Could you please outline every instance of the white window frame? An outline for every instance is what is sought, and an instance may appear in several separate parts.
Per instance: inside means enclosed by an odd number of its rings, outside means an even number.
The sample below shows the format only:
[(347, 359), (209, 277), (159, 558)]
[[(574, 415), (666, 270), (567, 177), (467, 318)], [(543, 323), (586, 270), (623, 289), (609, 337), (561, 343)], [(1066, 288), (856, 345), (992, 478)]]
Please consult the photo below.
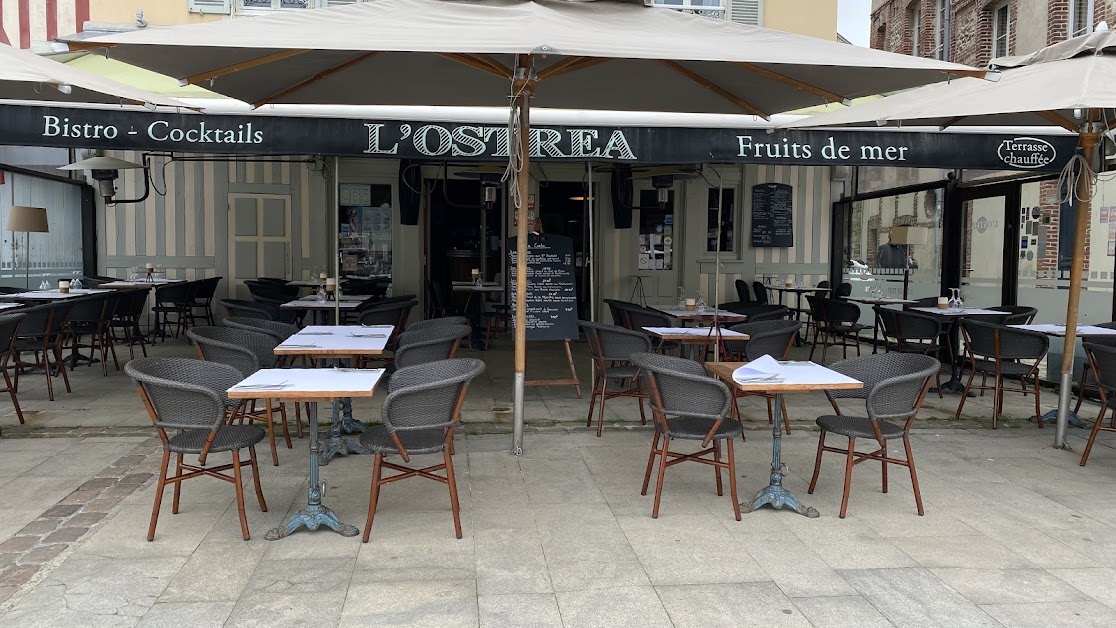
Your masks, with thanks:
[[(263, 13), (272, 12), (278, 10), (304, 10), (303, 7), (281, 7), (281, 0), (271, 0), (271, 7), (245, 6), (244, 0), (233, 0), (235, 11), (239, 13)], [(326, 6), (326, 0), (306, 0), (307, 4), (305, 9), (318, 8)]]
[(911, 35), (912, 39), (911, 42), (912, 46), (911, 53), (914, 56), (921, 56), (922, 51), (921, 32), (921, 5), (918, 5), (909, 10), (909, 18), (912, 23)]
[[(1010, 21), (1011, 17), (1010, 10), (1010, 3), (1006, 1), (993, 7), (991, 11), (992, 23), (992, 39), (991, 54), (992, 58), (1010, 55)], [(1003, 10), (1005, 17), (1001, 33), (999, 15)], [(1000, 48), (1001, 41), (1003, 45), (1001, 53)]]
[(945, 61), (949, 60), (949, 21), (950, 0), (937, 0), (935, 7), (934, 26), (934, 53), (933, 58)]
[(653, 0), (654, 7), (665, 8), (688, 13), (694, 13), (704, 15), (708, 17), (719, 17), (724, 18), (727, 14), (727, 9), (725, 3), (721, 0), (712, 0), (717, 3), (702, 4), (702, 0)]
[[(1095, 8), (1095, 0), (1070, 0), (1068, 9), (1069, 11), (1067, 22), (1068, 39), (1093, 32), (1094, 27), (1093, 23), (1093, 19)], [(1083, 3), (1086, 5), (1085, 24), (1079, 27), (1074, 23), (1078, 7)]]

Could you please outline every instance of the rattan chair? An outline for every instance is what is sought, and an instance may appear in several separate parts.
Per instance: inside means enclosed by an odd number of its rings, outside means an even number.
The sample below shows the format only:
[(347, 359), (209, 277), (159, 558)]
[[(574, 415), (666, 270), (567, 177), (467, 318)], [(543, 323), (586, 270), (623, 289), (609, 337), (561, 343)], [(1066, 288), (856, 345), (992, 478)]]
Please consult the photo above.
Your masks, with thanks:
[[(736, 476), (733, 440), (743, 434), (741, 422), (729, 415), (732, 395), (724, 383), (706, 374), (703, 365), (694, 361), (649, 352), (631, 355), (631, 362), (641, 370), (648, 383), (655, 430), (644, 478), (641, 494), (646, 495), (656, 458), (659, 462), (652, 517), (658, 517), (666, 468), (683, 461), (694, 461), (715, 467), (717, 495), (723, 495), (721, 470), (727, 468), (731, 503), (736, 520), (740, 521), (740, 507), (736, 489)], [(686, 454), (669, 450), (673, 440), (700, 441), (701, 450)], [(722, 459), (721, 442), (726, 443), (726, 458)]]
[[(367, 518), (362, 541), (368, 543), (376, 512), (381, 485), (413, 477), (421, 477), (444, 483), (448, 485), (456, 538), (462, 538), (459, 503), (452, 456), (452, 441), (469, 383), (485, 370), (484, 362), (474, 359), (450, 359), (398, 370), (391, 379), (381, 412), (383, 423), (371, 426), (360, 436), (360, 442), (374, 457)], [(410, 462), (412, 455), (442, 453), (442, 463), (418, 468), (413, 468), (386, 461), (385, 456), (399, 455), (404, 463)], [(395, 475), (383, 477), (383, 468), (396, 471)], [(435, 473), (445, 470), (444, 476)]]
[[(880, 325), (888, 351), (928, 355), (941, 361), (942, 350), (938, 342), (943, 330), (940, 321), (933, 317), (914, 312), (906, 311), (875, 305), (874, 311)], [(935, 376), (938, 396), (942, 399), (941, 376), (940, 372)]]
[(809, 357), (812, 360), (820, 340), (823, 344), (824, 351), (824, 341), (828, 334), (827, 326), (825, 316), (825, 302), (828, 298), (821, 294), (809, 294), (805, 295), (811, 314), (810, 318), (811, 322), (807, 330), (808, 333), (811, 326), (814, 332), (811, 344), (811, 349)]
[(752, 301), (747, 282), (741, 279), (734, 280), (734, 286), (740, 303), (745, 304), (751, 303)]
[(761, 281), (753, 281), (752, 286), (754, 294), (754, 303), (762, 305), (763, 304), (769, 304), (769, 296), (767, 287)]
[[(134, 348), (137, 344), (141, 347), (142, 357), (147, 357), (146, 345), (147, 340), (140, 328), (140, 321), (145, 312), (147, 300), (151, 290), (150, 288), (137, 288), (121, 291), (113, 317), (109, 324), (111, 334), (114, 342), (123, 341), (128, 347), (130, 358), (135, 359)], [(123, 337), (117, 335), (118, 330)]]
[[(391, 301), (378, 303), (363, 310), (359, 315), (358, 321), (360, 325), (368, 326), (377, 325), (392, 325), (393, 329), (385, 345), (385, 350), (395, 352), (399, 344), (399, 336), (406, 330), (407, 320), (412, 309), (417, 305), (417, 301), (409, 299), (404, 301)], [(390, 362), (393, 358), (388, 356), (380, 357), (369, 357), (369, 359), (381, 360)]]
[(1107, 426), (1102, 425), (1105, 415), (1111, 409), (1116, 417), (1116, 368), (1116, 347), (1089, 342), (1085, 342), (1084, 347), (1087, 358), (1087, 367), (1091, 373), (1100, 398), (1100, 409), (1079, 463), (1082, 467), (1086, 464), (1096, 439), (1100, 431), (1111, 432), (1116, 432), (1116, 419)]
[(1020, 325), (1031, 324), (1037, 315), (1037, 308), (1026, 306), (1014, 306), (1003, 305), (987, 308), (996, 311), (1003, 311), (1008, 315), (995, 322), (1004, 325)]
[(156, 286), (154, 293), (154, 305), (152, 309), (155, 315), (155, 327), (154, 334), (164, 338), (168, 335), (168, 328), (173, 324), (174, 330), (172, 335), (176, 338), (188, 328), (192, 312), (193, 302), (196, 290), (193, 282), (180, 282)]
[[(251, 465), (254, 487), (261, 511), (267, 512), (267, 508), (260, 483), (255, 447), (266, 435), (257, 425), (227, 425), (225, 391), (242, 380), (240, 372), (227, 365), (182, 358), (145, 358), (129, 361), (124, 370), (139, 384), (139, 393), (163, 444), (163, 453), (147, 539), (153, 541), (166, 484), (173, 484), (172, 515), (179, 512), (182, 482), (193, 477), (211, 476), (234, 484), (242, 536), (245, 541), (250, 539), (244, 503), (242, 466)], [(207, 454), (231, 452), (232, 463), (215, 467), (204, 465)], [(199, 464), (184, 463), (184, 454), (199, 454)], [(168, 476), (172, 453), (176, 456), (174, 476)], [(240, 450), (247, 448), (249, 453), (248, 461), (240, 460)], [(231, 476), (222, 471), (233, 471)]]
[[(836, 414), (819, 417), (816, 422), (821, 429), (815, 466), (808, 491), (812, 495), (817, 484), (823, 452), (843, 453), (846, 460), (840, 515), (846, 517), (853, 467), (857, 464), (871, 460), (880, 461), (882, 469), (882, 492), (888, 492), (888, 464), (908, 467), (918, 514), (923, 516), (924, 510), (909, 438), (911, 426), (928, 390), (930, 378), (941, 368), (937, 360), (924, 354), (884, 353), (838, 361), (828, 368), (863, 382), (864, 388), (825, 391)], [(864, 399), (867, 417), (846, 415), (838, 404), (838, 399)], [(888, 442), (897, 439), (902, 440), (905, 452), (905, 459), (889, 457)], [(846, 448), (826, 446), (826, 436), (831, 433), (846, 437), (848, 441)], [(871, 439), (874, 450), (869, 452), (856, 451), (857, 438)]]
[[(734, 360), (751, 361), (768, 354), (777, 360), (785, 360), (799, 332), (799, 322), (792, 320), (774, 320), (771, 321), (748, 322), (735, 325), (728, 329), (749, 335), (749, 339), (745, 341), (726, 341), (726, 348)], [(760, 392), (742, 392), (733, 387), (733, 409), (736, 416), (741, 417), (737, 401), (742, 396), (760, 396), (766, 399), (769, 423), (773, 423), (773, 402), (776, 396), (772, 393)], [(785, 431), (789, 436), (791, 429), (784, 397), (781, 408)]]
[(791, 309), (786, 306), (769, 304), (753, 306), (747, 310), (748, 322), (777, 321), (787, 319), (790, 315)]
[(628, 320), (626, 311), (628, 307), (636, 305), (629, 302), (612, 299), (604, 299), (604, 303), (608, 306), (613, 324), (614, 325), (631, 329), (630, 323)]
[[(1087, 361), (1083, 366), (1081, 377), (1076, 381), (1080, 382), (1078, 389), (1078, 397), (1073, 410), (1075, 414), (1079, 412), (1087, 389), (1092, 388), (1096, 386), (1092, 371)], [(1087, 342), (1094, 344), (1112, 347), (1116, 347), (1116, 336), (1099, 336), (1087, 338)], [(1096, 326), (1109, 329), (1116, 329), (1116, 321), (1096, 324)]]
[(398, 369), (453, 358), (461, 340), (467, 338), (471, 329), (465, 325), (450, 325), (450, 326), (427, 328), (415, 330), (408, 330), (399, 335), (398, 348), (395, 352), (394, 367)]
[(825, 314), (825, 324), (826, 334), (823, 340), (822, 361), (825, 361), (828, 347), (842, 346), (843, 358), (848, 358), (848, 347), (855, 347), (859, 357), (861, 350), (859, 333), (868, 328), (864, 325), (859, 323), (861, 312), (860, 307), (854, 303), (835, 299), (824, 299), (822, 304)]
[(54, 401), (53, 377), (60, 373), (64, 381), (66, 392), (72, 392), (62, 351), (68, 318), (73, 304), (63, 300), (29, 307), (21, 308), (20, 313), (25, 316), (12, 347), (13, 354), (12, 365), (15, 372), (14, 388), (18, 392), (21, 371), (25, 369), (42, 369), (45, 374), (49, 400)]
[[(274, 368), (278, 362), (273, 350), (280, 343), (273, 336), (259, 332), (229, 327), (200, 326), (187, 331), (187, 335), (194, 343), (199, 357), (204, 360), (225, 364), (236, 368), (244, 378), (262, 368)], [(242, 416), (248, 419), (251, 424), (261, 420), (265, 423), (274, 466), (278, 464), (278, 459), (272, 401), (265, 398), (264, 410), (255, 410), (255, 400), (246, 406)], [(280, 401), (278, 408), (285, 444), (288, 449), (293, 448), (287, 418), (285, 404)]]
[[(1049, 340), (1046, 335), (966, 318), (959, 321), (964, 340), (965, 364), (971, 371), (954, 417), (959, 418), (977, 374), (981, 374), (983, 380), (976, 390), (992, 390), (994, 395), (992, 425), (995, 430), (998, 425), (998, 419), (1003, 407), (1003, 394), (1004, 390), (1028, 394), (1026, 379), (1032, 379), (1035, 405), (1035, 417), (1039, 428), (1044, 427), (1040, 405), (1040, 382), (1038, 374), (1039, 364), (1046, 355), (1049, 347)], [(1019, 378), (1021, 388), (1004, 388), (1004, 376)], [(995, 380), (992, 386), (987, 385), (987, 376), (992, 376)], [(1031, 365), (1020, 360), (1032, 360)]]
[(259, 318), (243, 317), (227, 317), (222, 320), (224, 326), (266, 334), (274, 338), (277, 342), (281, 343), (295, 334), (299, 331), (298, 327), (290, 323), (274, 321)]
[(458, 325), (464, 325), (468, 326), (469, 322), (467, 318), (462, 316), (449, 316), (445, 317), (428, 319), (411, 323), (406, 328), (407, 331), (414, 331), (424, 329), (435, 328)]
[[(632, 304), (623, 307), (624, 313), (633, 331), (651, 335), (642, 328), (647, 327), (672, 327), (677, 326), (670, 316), (656, 310), (636, 305)], [(680, 347), (678, 343), (671, 341), (665, 341), (651, 336), (656, 351), (677, 351)]]
[(12, 348), (18, 334), (18, 329), (25, 315), (20, 313), (0, 314), (0, 371), (6, 388), (0, 392), (7, 392), (11, 398), (19, 423), (24, 425), (25, 421), (17, 396), (17, 391), (8, 373), (13, 352)]
[(250, 301), (239, 299), (222, 299), (217, 301), (225, 311), (225, 316), (255, 318), (259, 318), (274, 321), (278, 321), (279, 317), (272, 307), (268, 304), (262, 304), (255, 301)]
[[(120, 369), (111, 332), (111, 323), (121, 297), (119, 293), (113, 291), (107, 293), (74, 299), (70, 315), (67, 324), (69, 335), (64, 347), (70, 350), (71, 369), (76, 368), (79, 358), (83, 357), (79, 351), (86, 349), (90, 350), (89, 365), (92, 366), (96, 353), (100, 354), (100, 361), (103, 375), (108, 376), (107, 360), (110, 354), (116, 370)], [(88, 343), (82, 340), (88, 335)]]
[(223, 278), (219, 276), (199, 280), (192, 296), (189, 318), (193, 326), (199, 318), (206, 324), (211, 326), (216, 324), (212, 303), (220, 283)]
[[(638, 368), (630, 363), (630, 356), (635, 353), (652, 352), (652, 339), (645, 334), (614, 325), (609, 325), (587, 321), (579, 321), (579, 325), (585, 332), (589, 345), (590, 355), (596, 367), (595, 377), (585, 427), (591, 427), (598, 396), (600, 403), (597, 425), (597, 437), (602, 436), (606, 401), (618, 397), (636, 397), (642, 424), (646, 424), (644, 401), (648, 396), (643, 390)], [(621, 383), (621, 389), (609, 391), (607, 386), (611, 380)]]

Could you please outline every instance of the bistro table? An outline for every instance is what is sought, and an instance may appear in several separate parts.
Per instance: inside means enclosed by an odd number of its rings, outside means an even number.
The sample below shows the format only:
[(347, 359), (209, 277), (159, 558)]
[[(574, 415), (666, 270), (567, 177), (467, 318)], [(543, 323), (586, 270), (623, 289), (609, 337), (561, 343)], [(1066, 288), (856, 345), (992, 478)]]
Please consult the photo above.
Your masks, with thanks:
[(309, 402), (310, 433), (309, 438), (310, 461), (308, 499), (307, 505), (291, 516), (278, 527), (266, 532), (265, 539), (276, 540), (288, 536), (303, 527), (313, 531), (323, 525), (345, 536), (356, 536), (359, 532), (358, 528), (341, 522), (334, 512), (322, 504), (322, 497), (325, 487), (319, 476), (320, 455), (318, 437), (318, 402), (322, 400), (335, 400), (340, 397), (371, 397), (385, 369), (354, 369), (342, 368), (320, 369), (307, 368), (303, 369), (261, 369), (228, 390), (227, 394), (230, 399), (282, 399)]
[(84, 296), (111, 292), (111, 290), (103, 289), (72, 289), (66, 293), (59, 292), (56, 288), (51, 290), (32, 291), (1, 295), (0, 298), (15, 300), (41, 300), (45, 301), (54, 300), (62, 300)]
[[(307, 326), (278, 345), (273, 351), (276, 356), (308, 356), (320, 358), (349, 359), (354, 360), (359, 356), (381, 355), (394, 329), (393, 325), (382, 325), (358, 326)], [(329, 437), (325, 442), (321, 456), (323, 464), (328, 464), (334, 456), (365, 452), (359, 444), (343, 439), (342, 433), (351, 434), (363, 432), (367, 426), (352, 417), (351, 397), (340, 395), (341, 403), (335, 400), (333, 406), (333, 418)]]
[(746, 314), (742, 314), (721, 309), (705, 309), (701, 311), (675, 307), (658, 307), (652, 309), (677, 319), (684, 323), (688, 322), (699, 323), (712, 323), (715, 318), (720, 321), (731, 324), (741, 323), (746, 321), (748, 317)]
[[(818, 293), (829, 293), (833, 291), (833, 288), (825, 287), (781, 286), (765, 286), (769, 291), (773, 291), (779, 293), (779, 305), (785, 305), (784, 301), (786, 293), (792, 293), (796, 295), (795, 320), (801, 322), (801, 315), (803, 311), (802, 304), (802, 299), (805, 294)], [(796, 338), (796, 344), (800, 346), (805, 343), (805, 339), (799, 334)]]
[(98, 288), (118, 289), (121, 288), (138, 288), (164, 285), (187, 282), (186, 279), (140, 279), (136, 280), (118, 280), (99, 284)]
[(471, 346), (482, 350), (488, 349), (484, 345), (481, 334), (483, 325), (484, 309), (484, 294), (503, 292), (504, 288), (499, 284), (490, 282), (480, 283), (454, 281), (451, 286), (454, 293), (467, 293), (468, 297), (465, 306), (465, 310), (468, 314), (470, 320), (472, 333)]
[[(873, 306), (906, 305), (910, 305), (918, 302), (915, 300), (899, 298), (881, 297), (853, 297), (851, 296), (844, 299), (848, 301)], [(874, 317), (873, 336), (873, 354), (878, 353), (878, 335), (881, 328), (881, 323), (878, 314), (873, 310)]]
[(750, 503), (741, 503), (741, 509), (745, 512), (752, 512), (767, 504), (776, 509), (787, 507), (810, 518), (817, 518), (820, 514), (815, 508), (805, 506), (789, 491), (782, 487), (782, 479), (785, 473), (784, 466), (781, 460), (782, 418), (783, 397), (784, 393), (798, 393), (822, 390), (851, 389), (863, 388), (864, 383), (812, 362), (781, 361), (774, 378), (767, 379), (756, 379), (737, 381), (733, 376), (734, 372), (747, 363), (739, 362), (720, 362), (706, 363), (707, 370), (730, 386), (742, 392), (759, 392), (774, 393), (773, 408), (773, 454), (769, 485), (759, 491)]
[[(965, 387), (960, 378), (960, 370), (959, 365), (961, 361), (959, 334), (957, 324), (960, 319), (968, 317), (997, 316), (1001, 317), (1006, 316), (1008, 312), (976, 308), (954, 308), (942, 309), (935, 307), (915, 307), (910, 310), (928, 315), (950, 324), (947, 332), (948, 346), (951, 352), (951, 377), (949, 381), (941, 386), (944, 391), (964, 393)], [(970, 397), (976, 394), (970, 392)]]
[(354, 311), (365, 301), (372, 297), (351, 295), (342, 295), (339, 301), (330, 300), (318, 301), (316, 294), (305, 297), (299, 298), (280, 305), (280, 309), (295, 310), (314, 313), (315, 322), (323, 324), (328, 321), (328, 313), (339, 309), (343, 311)]
[(699, 345), (704, 345), (707, 349), (709, 344), (722, 340), (742, 341), (750, 339), (747, 334), (726, 329), (681, 327), (642, 327), (643, 330), (665, 342), (675, 342), (688, 347), (695, 360), (699, 359), (697, 354)]
[(18, 308), (23, 306), (23, 303), (10, 303), (4, 302), (6, 303), (0, 303), (0, 310), (4, 310)]
[[(1012, 328), (1036, 332), (1055, 337), (1064, 337), (1066, 334), (1066, 324), (1018, 324), (1008, 326)], [(1078, 325), (1076, 329), (1076, 335), (1079, 337), (1087, 337), (1116, 336), (1116, 329), (1087, 325)]]

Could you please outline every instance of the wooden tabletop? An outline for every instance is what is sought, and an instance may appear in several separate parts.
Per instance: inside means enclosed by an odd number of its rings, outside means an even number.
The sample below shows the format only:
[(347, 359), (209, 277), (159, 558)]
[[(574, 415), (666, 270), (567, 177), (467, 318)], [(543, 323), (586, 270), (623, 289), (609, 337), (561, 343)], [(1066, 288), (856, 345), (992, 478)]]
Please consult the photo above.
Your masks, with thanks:
[(261, 369), (228, 390), (227, 397), (234, 399), (265, 399), (329, 400), (341, 397), (372, 397), (379, 381), (384, 373), (384, 369), (311, 368), (293, 369)]
[[(642, 329), (663, 340), (682, 343), (693, 343), (697, 344), (715, 341), (717, 334), (711, 333), (709, 328), (660, 327), (643, 327)], [(741, 341), (750, 339), (748, 335), (743, 333), (724, 329), (720, 329), (720, 337), (724, 340)]]
[(744, 392), (754, 392), (758, 391), (776, 393), (863, 388), (863, 383), (843, 375), (825, 367), (811, 362), (780, 362), (783, 367), (780, 379), (776, 381), (761, 381), (745, 383), (737, 383), (732, 376), (734, 371), (747, 363), (744, 362), (706, 362), (705, 366), (707, 370), (730, 386)]
[(274, 350), (275, 355), (299, 355), (349, 357), (360, 355), (381, 355), (385, 349), (386, 344), (394, 329), (392, 325), (372, 326), (307, 326), (277, 346)]

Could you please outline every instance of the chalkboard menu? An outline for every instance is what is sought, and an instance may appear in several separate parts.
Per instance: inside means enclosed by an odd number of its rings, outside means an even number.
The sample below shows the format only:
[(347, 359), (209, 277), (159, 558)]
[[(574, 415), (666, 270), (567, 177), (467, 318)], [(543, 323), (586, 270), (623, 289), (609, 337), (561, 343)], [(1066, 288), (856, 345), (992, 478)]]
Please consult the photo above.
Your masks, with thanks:
[[(574, 339), (578, 338), (577, 319), (577, 302), (573, 269), (574, 259), (572, 238), (555, 235), (530, 235), (528, 245), (526, 335), (528, 340), (559, 340)], [(509, 287), (512, 300), (511, 304), (513, 314), (515, 309), (517, 247), (516, 238), (510, 238), (509, 243)], [(513, 326), (518, 324), (513, 315)]]
[(788, 248), (793, 246), (793, 189), (791, 185), (776, 183), (764, 183), (753, 186), (752, 191), (752, 246), (759, 248)]

